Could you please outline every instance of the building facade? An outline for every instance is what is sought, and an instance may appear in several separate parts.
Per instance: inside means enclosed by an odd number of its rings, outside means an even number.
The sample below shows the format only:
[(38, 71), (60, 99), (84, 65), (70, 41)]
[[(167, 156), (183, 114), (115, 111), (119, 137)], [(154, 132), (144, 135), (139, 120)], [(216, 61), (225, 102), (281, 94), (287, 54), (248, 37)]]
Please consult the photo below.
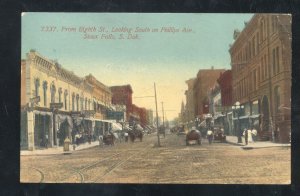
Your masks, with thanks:
[(186, 109), (187, 121), (194, 121), (196, 116), (195, 117), (194, 100), (194, 93), (193, 88), (195, 80), (195, 78), (192, 78), (186, 81), (187, 86), (188, 84), (188, 88), (185, 92), (186, 98)]
[(223, 118), (223, 123), (224, 131), (226, 135), (233, 135), (233, 126), (232, 121), (233, 117), (232, 108), (231, 108), (233, 104), (232, 95), (232, 72), (231, 70), (227, 70), (221, 74), (217, 81), (219, 85), (221, 94), (221, 102)]
[(95, 135), (94, 97), (95, 98), (94, 86), (84, 78), (78, 77), (72, 72), (65, 69), (58, 63), (43, 56), (34, 50), (32, 50), (27, 54), (27, 58), (21, 62), (21, 148), (26, 148), (33, 151), (35, 148), (61, 146), (67, 137), (73, 142), (76, 134), (87, 136)]
[(126, 107), (126, 119), (129, 120), (132, 115), (132, 96), (133, 92), (131, 86), (129, 85), (123, 85), (121, 86), (111, 86), (110, 88), (112, 95), (112, 104), (117, 105), (125, 105)]
[(221, 73), (222, 73), (226, 70), (222, 69), (215, 69), (212, 67), (211, 69), (207, 69), (199, 70), (197, 77), (195, 80), (193, 89), (194, 95), (194, 112), (195, 116), (201, 117), (205, 114), (209, 114), (209, 96), (210, 90), (215, 84)]
[(95, 113), (95, 118), (100, 119), (107, 119), (107, 110), (109, 110), (111, 109), (112, 97), (112, 93), (109, 87), (106, 86), (99, 81), (91, 74), (89, 74), (89, 75), (85, 77), (86, 81), (92, 86), (93, 86), (92, 97), (93, 110), (97, 113)]
[(248, 126), (254, 126), (258, 129), (260, 138), (274, 141), (287, 142), (289, 138), (291, 114), (291, 39), (291, 15), (259, 14), (255, 14), (250, 21), (246, 25), (242, 32), (236, 31), (234, 36), (235, 40), (230, 49), (232, 73), (233, 97), (233, 103), (239, 102), (245, 107), (241, 114), (243, 121), (240, 128)]

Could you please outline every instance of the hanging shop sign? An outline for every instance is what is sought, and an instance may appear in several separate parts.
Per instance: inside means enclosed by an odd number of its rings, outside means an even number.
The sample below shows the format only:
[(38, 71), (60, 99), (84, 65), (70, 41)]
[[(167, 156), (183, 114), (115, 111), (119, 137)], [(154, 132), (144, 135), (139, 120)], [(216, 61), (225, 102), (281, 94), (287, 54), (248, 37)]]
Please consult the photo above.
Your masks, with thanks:
[(95, 114), (96, 112), (93, 110), (85, 110), (81, 113), (84, 114), (86, 116), (91, 116)]
[(59, 109), (63, 107), (63, 103), (50, 103), (50, 108), (55, 109)]
[(40, 102), (40, 96), (35, 96), (37, 97), (30, 98), (30, 102), (32, 103), (36, 103)]

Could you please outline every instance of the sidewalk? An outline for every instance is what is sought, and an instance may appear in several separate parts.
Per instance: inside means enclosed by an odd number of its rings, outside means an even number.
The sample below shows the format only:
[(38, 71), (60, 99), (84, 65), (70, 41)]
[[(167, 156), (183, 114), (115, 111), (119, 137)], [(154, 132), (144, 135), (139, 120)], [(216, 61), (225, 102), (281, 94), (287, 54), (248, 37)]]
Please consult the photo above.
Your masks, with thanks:
[[(48, 155), (65, 154), (69, 154), (73, 152), (73, 146), (71, 143), (69, 147), (70, 151), (66, 152), (63, 151), (63, 146), (50, 148), (46, 149), (37, 149), (32, 151), (26, 150), (21, 150), (20, 153), (21, 156), (39, 155)], [(91, 142), (91, 144), (87, 143), (81, 144), (78, 146), (77, 145), (75, 151), (76, 151), (93, 147), (98, 146), (99, 146), (99, 141), (93, 141), (95, 142)]]
[(255, 149), (260, 148), (277, 147), (290, 147), (291, 145), (290, 143), (286, 144), (276, 143), (269, 141), (258, 141), (250, 143), (247, 144), (249, 145), (245, 145), (245, 140), (243, 136), (242, 139), (243, 143), (237, 143), (237, 137), (235, 136), (226, 136), (226, 141), (227, 143), (239, 146), (241, 146), (242, 149)]

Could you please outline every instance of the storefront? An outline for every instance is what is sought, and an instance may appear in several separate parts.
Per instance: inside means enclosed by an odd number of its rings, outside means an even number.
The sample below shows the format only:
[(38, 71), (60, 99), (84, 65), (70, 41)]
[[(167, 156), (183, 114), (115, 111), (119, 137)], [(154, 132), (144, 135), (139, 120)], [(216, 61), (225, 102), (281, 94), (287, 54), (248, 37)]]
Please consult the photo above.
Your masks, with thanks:
[(72, 118), (68, 115), (62, 114), (56, 114), (55, 117), (55, 125), (57, 132), (56, 134), (57, 138), (57, 144), (60, 146), (62, 146), (64, 142), (65, 139), (68, 138), (72, 141), (71, 142), (73, 141), (72, 134), (73, 126), (73, 122)]

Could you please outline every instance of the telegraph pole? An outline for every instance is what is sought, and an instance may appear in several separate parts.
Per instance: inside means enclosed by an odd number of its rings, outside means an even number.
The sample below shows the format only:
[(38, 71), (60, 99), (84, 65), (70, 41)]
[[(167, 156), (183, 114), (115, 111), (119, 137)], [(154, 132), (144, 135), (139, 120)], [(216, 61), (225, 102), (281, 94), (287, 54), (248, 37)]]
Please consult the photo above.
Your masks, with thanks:
[(163, 127), (165, 127), (164, 122), (164, 111), (163, 102), (161, 102), (162, 104), (162, 108), (163, 120)]
[(158, 143), (158, 147), (160, 147), (160, 140), (159, 135), (158, 122), (158, 118), (157, 103), (156, 88), (156, 86), (154, 82), (154, 86), (155, 98), (156, 112), (156, 123), (157, 131)]

